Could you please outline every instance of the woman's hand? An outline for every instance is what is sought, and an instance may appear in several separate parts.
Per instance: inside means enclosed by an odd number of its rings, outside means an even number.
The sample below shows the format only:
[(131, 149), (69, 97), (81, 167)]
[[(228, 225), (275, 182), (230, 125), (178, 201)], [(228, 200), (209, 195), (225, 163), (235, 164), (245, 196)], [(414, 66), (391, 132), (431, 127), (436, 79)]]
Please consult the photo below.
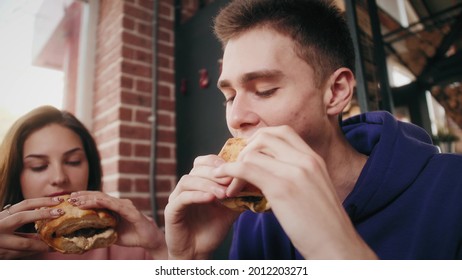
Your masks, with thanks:
[(56, 218), (64, 214), (64, 211), (60, 209), (47, 209), (41, 207), (47, 207), (54, 206), (60, 203), (60, 199), (56, 197), (52, 198), (38, 198), (25, 200), (10, 206), (0, 212), (0, 259), (17, 259), (48, 251), (49, 247), (34, 233), (21, 233), (15, 232), (15, 230), (26, 224), (33, 223), (38, 220), (45, 219)]
[(231, 182), (231, 178), (227, 177), (218, 178), (213, 175), (213, 170), (218, 166), (224, 163), (222, 159), (215, 155), (209, 155), (196, 158), (193, 168), (189, 174), (182, 177), (169, 198), (169, 202), (165, 209), (166, 237), (170, 259), (205, 259), (210, 257), (211, 253), (219, 246), (226, 236), (239, 213), (232, 211), (220, 204), (217, 200), (225, 198), (226, 186)]
[(163, 233), (152, 219), (141, 213), (133, 204), (131, 200), (127, 199), (121, 199), (113, 197), (105, 193), (96, 191), (79, 191), (71, 194), (69, 202), (82, 209), (105, 208), (110, 210), (118, 214), (120, 218), (117, 229), (118, 235), (118, 239), (116, 243), (121, 246), (132, 247), (142, 247), (149, 251), (152, 257), (156, 259), (167, 259), (167, 251), (165, 243), (165, 238)]

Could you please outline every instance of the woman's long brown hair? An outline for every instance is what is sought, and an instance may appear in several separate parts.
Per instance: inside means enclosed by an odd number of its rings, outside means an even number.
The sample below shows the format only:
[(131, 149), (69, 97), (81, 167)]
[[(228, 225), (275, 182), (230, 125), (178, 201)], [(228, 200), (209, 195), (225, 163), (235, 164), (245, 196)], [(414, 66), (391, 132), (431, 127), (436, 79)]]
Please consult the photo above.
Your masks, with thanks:
[(8, 204), (16, 204), (24, 199), (21, 189), (20, 181), (20, 177), (23, 167), (23, 147), (26, 140), (32, 133), (50, 124), (59, 124), (75, 132), (81, 139), (89, 164), (88, 190), (101, 190), (102, 171), (99, 153), (95, 142), (91, 134), (79, 120), (69, 112), (59, 110), (51, 106), (42, 106), (31, 111), (17, 120), (8, 131), (0, 147), (0, 204), (1, 208)]

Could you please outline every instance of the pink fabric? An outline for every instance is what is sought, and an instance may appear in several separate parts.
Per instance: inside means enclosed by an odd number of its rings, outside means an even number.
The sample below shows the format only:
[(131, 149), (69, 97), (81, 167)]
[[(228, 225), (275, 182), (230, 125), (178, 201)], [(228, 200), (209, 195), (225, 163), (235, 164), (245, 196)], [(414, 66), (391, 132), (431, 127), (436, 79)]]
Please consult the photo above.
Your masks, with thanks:
[(139, 260), (150, 259), (149, 255), (143, 248), (137, 247), (123, 247), (115, 245), (107, 248), (94, 249), (83, 254), (64, 254), (57, 252), (51, 252), (43, 253), (24, 258), (26, 259), (55, 260)]

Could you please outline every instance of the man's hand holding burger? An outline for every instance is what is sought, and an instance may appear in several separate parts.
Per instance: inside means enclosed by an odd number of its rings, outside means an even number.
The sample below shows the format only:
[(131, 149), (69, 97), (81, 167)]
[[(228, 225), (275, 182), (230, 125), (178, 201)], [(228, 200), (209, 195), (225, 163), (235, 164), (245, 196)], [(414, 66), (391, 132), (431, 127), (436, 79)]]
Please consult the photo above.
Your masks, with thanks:
[[(234, 162), (238, 160), (239, 155), (246, 145), (246, 140), (242, 138), (229, 138), (217, 155), (200, 156), (195, 159), (193, 167), (189, 174), (183, 176), (170, 196), (168, 205), (165, 210), (166, 230), (166, 237), (170, 259), (207, 259), (225, 238), (235, 220), (243, 211), (250, 210), (256, 212), (264, 212), (270, 209), (269, 205), (259, 189), (238, 178), (227, 175), (217, 175), (217, 168), (228, 162)], [(237, 193), (227, 197), (227, 189), (231, 186)]]
[[(228, 196), (233, 197), (242, 190), (242, 180), (258, 187), (271, 205), (271, 210), (274, 214), (294, 245), (305, 258), (324, 259), (374, 258), (374, 255), (357, 233), (353, 226), (342, 205), (344, 194), (336, 192), (331, 177), (326, 167), (327, 163), (291, 128), (287, 126), (261, 128), (247, 140), (247, 146), (239, 156), (238, 161), (224, 164), (215, 170), (214, 175), (218, 177), (231, 177), (239, 179), (238, 183), (231, 183), (227, 191)], [(330, 150), (324, 152), (336, 152)], [(342, 174), (341, 178), (347, 178)]]
[(226, 198), (226, 189), (232, 180), (230, 176), (221, 176), (220, 178), (214, 175), (214, 170), (219, 166), (225, 163), (223, 159), (216, 155), (198, 156), (194, 162), (193, 167), (189, 174), (182, 176), (174, 190), (169, 197), (169, 201), (165, 209), (165, 220), (166, 238), (170, 259), (205, 259), (209, 258), (215, 249), (222, 243), (239, 213), (224, 207), (220, 201)]

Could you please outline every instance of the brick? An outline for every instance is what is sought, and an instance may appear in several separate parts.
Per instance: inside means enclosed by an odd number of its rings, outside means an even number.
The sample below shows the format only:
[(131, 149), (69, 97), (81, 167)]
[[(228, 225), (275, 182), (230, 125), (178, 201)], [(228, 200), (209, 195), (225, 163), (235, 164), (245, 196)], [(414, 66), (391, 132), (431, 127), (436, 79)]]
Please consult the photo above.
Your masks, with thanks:
[(132, 160), (120, 160), (119, 163), (119, 171), (120, 173), (129, 174), (149, 174), (149, 170), (150, 164), (149, 162), (143, 162)]
[(169, 163), (159, 162), (156, 164), (155, 171), (156, 169), (156, 174), (169, 175), (176, 175), (176, 163)]
[(141, 36), (125, 31), (123, 31), (122, 34), (122, 42), (131, 45), (147, 49), (150, 49), (152, 45), (152, 44), (151, 40)]
[(104, 180), (104, 177), (103, 179), (103, 186), (102, 190), (105, 192), (117, 192), (119, 188), (117, 181), (111, 180)]
[(95, 118), (94, 129), (97, 130), (103, 129), (108, 126), (117, 121), (120, 120), (120, 115), (118, 110), (111, 109), (101, 113), (102, 116)]
[(172, 116), (167, 114), (158, 113), (157, 116), (157, 125), (160, 126), (166, 126), (168, 127), (173, 126), (175, 125), (174, 120)]
[(176, 0), (159, 0), (159, 4), (164, 5), (168, 5), (173, 6)]
[(175, 78), (173, 73), (168, 72), (161, 70), (158, 71), (158, 76), (161, 80), (173, 83), (175, 82)]
[(108, 65), (106, 64), (106, 68), (97, 75), (96, 79), (99, 83), (96, 89), (98, 89), (98, 94), (101, 94), (101, 90), (102, 91), (106, 90), (108, 94), (112, 93), (115, 88), (116, 90), (119, 85), (118, 81), (120, 78), (120, 70), (117, 64)]
[(138, 0), (138, 4), (143, 8), (147, 9), (151, 9), (152, 10), (154, 5), (154, 1), (152, 0)]
[(150, 78), (152, 74), (151, 67), (143, 65), (133, 63), (125, 61), (123, 61), (122, 64), (122, 72), (125, 73), (143, 77)]
[(164, 29), (160, 29), (157, 34), (158, 38), (160, 41), (173, 44), (174, 42), (174, 37), (172, 32)]
[(170, 100), (160, 99), (159, 99), (157, 103), (157, 108), (160, 110), (165, 110), (174, 112), (175, 110), (175, 102)]
[(127, 178), (119, 178), (117, 182), (118, 191), (123, 192), (131, 192), (133, 183), (132, 184), (132, 180)]
[(144, 157), (149, 158), (151, 154), (151, 147), (150, 145), (140, 144), (134, 144), (135, 152), (135, 156), (140, 157)]
[(137, 110), (135, 114), (135, 120), (136, 122), (143, 123), (151, 125), (153, 123), (148, 119), (151, 117), (152, 113), (149, 109), (149, 111), (140, 110)]
[(152, 91), (152, 83), (150, 80), (149, 82), (147, 81), (138, 80), (136, 83), (136, 90), (142, 92), (149, 93), (149, 95)]
[(133, 117), (133, 110), (131, 108), (127, 108), (121, 107), (119, 110), (118, 119), (124, 121), (132, 121)]
[(109, 21), (115, 16), (121, 12), (122, 8), (122, 1), (101, 1), (100, 8), (100, 17), (101, 21)]
[(151, 136), (151, 128), (149, 127), (136, 127), (122, 124), (120, 127), (120, 137), (122, 138), (129, 139), (150, 140)]
[(117, 156), (119, 153), (119, 145), (117, 142), (113, 142), (109, 144), (106, 144), (102, 147), (98, 147), (100, 153), (100, 157), (103, 159), (108, 159), (112, 157)]
[(151, 66), (152, 62), (152, 56), (151, 52), (138, 49), (133, 49), (136, 47), (132, 46), (124, 46), (122, 49), (122, 54), (124, 58), (131, 60), (133, 60), (132, 63), (138, 62), (141, 63), (146, 66)]
[[(107, 111), (119, 105), (120, 104), (119, 95), (115, 93), (103, 99), (100, 99), (95, 105), (93, 109), (93, 114), (94, 116), (98, 116), (105, 113)], [(94, 126), (100, 121), (97, 120), (94, 122)], [(101, 128), (105, 127), (107, 124), (102, 123), (102, 127)], [(96, 130), (95, 126), (93, 129)]]
[(133, 78), (124, 76), (122, 76), (121, 79), (121, 87), (124, 88), (128, 89), (132, 89), (134, 84)]
[(173, 57), (174, 55), (174, 47), (170, 45), (166, 45), (165, 43), (159, 42), (158, 42), (157, 46), (158, 54), (168, 55), (169, 56)]
[(159, 17), (158, 21), (158, 25), (161, 29), (162, 28), (170, 30), (173, 30), (174, 26), (174, 21), (172, 20), (161, 17)]
[(121, 100), (122, 104), (144, 106), (142, 107), (150, 108), (151, 106), (151, 97), (149, 96), (139, 94), (131, 93), (132, 92), (123, 91), (121, 94)]
[(150, 188), (149, 179), (135, 179), (134, 186), (136, 191), (139, 192), (143, 192), (148, 193), (150, 192)]
[(118, 154), (122, 156), (131, 156), (132, 154), (132, 144), (128, 142), (120, 142), (118, 146)]
[(165, 158), (169, 159), (173, 157), (172, 148), (170, 147), (164, 146), (160, 146), (158, 145), (156, 149), (156, 157), (159, 158)]
[(152, 62), (152, 56), (151, 52), (139, 50), (138, 49), (135, 53), (135, 59), (139, 62), (143, 62), (151, 66)]
[(102, 167), (103, 167), (103, 172), (104, 176), (110, 176), (108, 175), (118, 174), (118, 166), (117, 162), (113, 161), (114, 162), (105, 162)]
[(130, 4), (125, 4), (123, 7), (124, 15), (125, 15), (141, 20), (149, 22), (152, 18), (152, 11), (145, 9), (140, 8)]
[(173, 20), (174, 18), (174, 9), (172, 5), (164, 3), (159, 3), (158, 8), (158, 12), (159, 16), (168, 19)]
[(110, 81), (101, 87), (95, 96), (99, 102), (107, 102), (109, 99), (114, 98), (118, 99), (118, 94), (120, 90), (120, 84), (118, 80), (110, 80)]
[(161, 129), (158, 129), (157, 131), (157, 135), (158, 139), (156, 139), (160, 142), (175, 143), (176, 139), (175, 136), (175, 132), (173, 131), (169, 131)]
[(163, 84), (158, 84), (157, 88), (157, 92), (158, 96), (163, 97), (169, 97), (173, 95), (174, 93), (174, 92), (171, 86), (161, 85)]
[(96, 140), (97, 138), (98, 143), (105, 143), (113, 140), (119, 137), (119, 133), (118, 129), (112, 128), (108, 128), (110, 129), (105, 129), (100, 131), (94, 132)]
[(136, 59), (136, 50), (134, 49), (130, 46), (124, 45), (122, 48), (122, 56), (123, 58), (132, 59)]
[(141, 23), (138, 23), (137, 28), (138, 33), (147, 36), (152, 36), (153, 30), (151, 24), (147, 24), (143, 23), (139, 22)]
[(158, 62), (158, 66), (164, 68), (173, 69), (173, 63), (172, 58), (164, 56), (159, 55), (157, 56)]
[(156, 192), (164, 192), (168, 193), (172, 191), (174, 187), (174, 186), (171, 181), (172, 180), (166, 179), (156, 179), (156, 184), (155, 186)]
[(135, 21), (133, 19), (126, 17), (125, 16), (122, 20), (122, 26), (124, 29), (131, 30), (135, 30)]

